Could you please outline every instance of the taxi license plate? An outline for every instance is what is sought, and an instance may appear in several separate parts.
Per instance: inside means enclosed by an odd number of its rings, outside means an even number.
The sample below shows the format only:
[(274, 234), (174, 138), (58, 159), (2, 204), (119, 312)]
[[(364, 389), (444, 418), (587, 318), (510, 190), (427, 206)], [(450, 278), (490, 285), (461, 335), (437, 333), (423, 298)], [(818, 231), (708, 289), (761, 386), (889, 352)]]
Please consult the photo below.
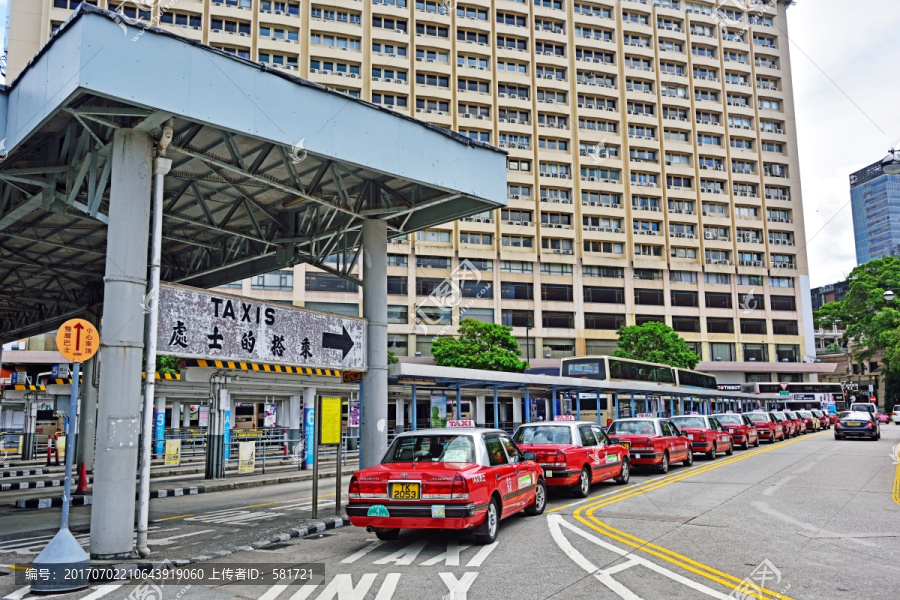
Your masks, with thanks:
[(400, 483), (391, 483), (390, 498), (394, 500), (420, 500), (420, 484), (417, 482), (402, 482)]
[(847, 422), (847, 425), (857, 427), (855, 426), (859, 426), (862, 424), (859, 422)]
[(630, 450), (631, 446), (630, 442), (624, 441), (618, 443), (626, 449), (626, 450)]
[(686, 437), (690, 440), (693, 440), (694, 438), (694, 436), (690, 434)]

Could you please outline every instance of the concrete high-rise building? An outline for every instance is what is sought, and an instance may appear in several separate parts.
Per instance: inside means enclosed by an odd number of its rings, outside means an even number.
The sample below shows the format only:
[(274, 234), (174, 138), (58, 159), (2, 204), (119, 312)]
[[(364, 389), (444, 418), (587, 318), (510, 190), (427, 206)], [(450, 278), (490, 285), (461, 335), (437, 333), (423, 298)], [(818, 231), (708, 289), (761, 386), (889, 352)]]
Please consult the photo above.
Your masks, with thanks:
[(851, 203), (857, 259), (857, 264), (861, 265), (878, 258), (900, 254), (900, 175), (887, 175), (882, 171), (881, 160), (850, 175)]
[[(735, 372), (755, 362), (754, 380), (791, 379), (814, 349), (786, 14), (787, 0), (455, 0), (159, 0), (140, 3), (92, 0), (103, 8), (123, 11), (123, 35), (136, 35), (135, 22), (153, 23), (175, 33), (507, 149), (509, 207), (392, 241), (389, 258), (389, 345), (399, 356), (428, 355), (433, 336), (450, 334), (461, 316), (510, 325), (529, 357), (610, 353), (622, 325), (662, 320), (676, 329), (703, 358), (702, 368)], [(294, 268), (233, 284), (244, 293), (331, 311), (358, 314), (361, 296), (355, 285), (303, 264)], [(76, 0), (12, 0), (9, 70), (14, 78), (80, 2)], [(459, 293), (436, 300), (448, 277), (458, 285)]]

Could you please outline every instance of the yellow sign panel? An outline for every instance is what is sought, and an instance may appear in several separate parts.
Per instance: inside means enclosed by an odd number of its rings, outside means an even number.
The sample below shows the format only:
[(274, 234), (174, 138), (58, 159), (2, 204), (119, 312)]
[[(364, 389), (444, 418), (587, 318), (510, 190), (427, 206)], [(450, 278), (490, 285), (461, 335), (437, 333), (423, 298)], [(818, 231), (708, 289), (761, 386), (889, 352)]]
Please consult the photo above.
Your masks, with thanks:
[(181, 440), (165, 440), (165, 466), (180, 466), (181, 448)]
[(65, 358), (74, 363), (81, 363), (93, 357), (100, 348), (100, 336), (96, 326), (83, 319), (72, 319), (67, 321), (59, 328), (56, 339), (58, 350)]
[(240, 474), (253, 473), (255, 466), (255, 442), (251, 441), (247, 442), (239, 442), (239, 460), (238, 473)]
[(363, 380), (364, 373), (360, 371), (344, 371), (342, 375), (343, 381), (344, 383), (348, 383), (359, 382)]
[(341, 443), (342, 416), (341, 413), (341, 398), (337, 397), (324, 397), (321, 399), (320, 430), (320, 445), (336, 445)]

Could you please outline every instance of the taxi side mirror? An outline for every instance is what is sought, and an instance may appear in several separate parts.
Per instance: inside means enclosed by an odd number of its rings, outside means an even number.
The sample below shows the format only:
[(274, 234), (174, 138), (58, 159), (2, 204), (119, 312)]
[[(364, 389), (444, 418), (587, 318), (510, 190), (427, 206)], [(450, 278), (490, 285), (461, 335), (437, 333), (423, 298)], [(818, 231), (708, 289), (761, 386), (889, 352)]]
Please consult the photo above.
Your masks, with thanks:
[(619, 443), (619, 439), (616, 437), (611, 437), (610, 436), (609, 441), (611, 444), (617, 444)]
[(523, 453), (523, 459), (526, 461), (536, 461), (536, 454), (533, 452), (528, 451)]

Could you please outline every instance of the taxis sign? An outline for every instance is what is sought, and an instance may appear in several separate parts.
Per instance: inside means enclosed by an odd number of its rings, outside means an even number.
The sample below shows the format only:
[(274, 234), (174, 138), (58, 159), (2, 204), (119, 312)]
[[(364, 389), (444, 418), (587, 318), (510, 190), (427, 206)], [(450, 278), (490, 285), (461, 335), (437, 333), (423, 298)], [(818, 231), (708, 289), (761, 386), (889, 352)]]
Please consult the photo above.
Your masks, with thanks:
[(472, 428), (476, 426), (473, 420), (448, 420), (446, 427), (459, 427), (461, 428), (468, 427)]

